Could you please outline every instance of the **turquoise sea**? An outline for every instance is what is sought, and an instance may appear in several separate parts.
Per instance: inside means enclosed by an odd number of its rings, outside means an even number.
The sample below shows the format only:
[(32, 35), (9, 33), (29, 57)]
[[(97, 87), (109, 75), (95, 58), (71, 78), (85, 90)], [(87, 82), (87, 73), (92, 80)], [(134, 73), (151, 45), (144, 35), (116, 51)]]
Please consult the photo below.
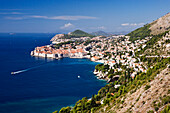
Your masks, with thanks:
[[(56, 110), (58, 110), (62, 107), (67, 106), (74, 105), (74, 103), (83, 97), (90, 97), (98, 92), (98, 90), (107, 83), (104, 81), (97, 80), (95, 76), (93, 75), (93, 71), (95, 67), (98, 63), (92, 62), (87, 59), (74, 59), (66, 58), (59, 60), (48, 59), (42, 58), (38, 58), (30, 56), (30, 51), (34, 49), (37, 46), (42, 46), (50, 43), (50, 39), (55, 35), (53, 34), (15, 34), (11, 35), (7, 34), (0, 34), (0, 113), (50, 113)], [(19, 71), (21, 72), (15, 75), (10, 74), (15, 71)], [(80, 76), (80, 78), (77, 77)]]

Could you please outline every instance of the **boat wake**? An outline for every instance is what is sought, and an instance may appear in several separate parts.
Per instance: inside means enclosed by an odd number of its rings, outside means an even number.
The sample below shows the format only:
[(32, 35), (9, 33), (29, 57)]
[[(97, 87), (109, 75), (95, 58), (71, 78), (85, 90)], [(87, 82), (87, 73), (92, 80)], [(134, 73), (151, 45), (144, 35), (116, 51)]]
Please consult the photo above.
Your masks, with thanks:
[(11, 74), (16, 74), (21, 73), (29, 70), (27, 69), (18, 71), (14, 72), (11, 72)]
[(34, 67), (30, 68), (18, 71), (12, 72), (10, 73), (14, 75), (15, 74), (17, 74), (25, 72), (35, 68), (36, 68), (38, 67)]
[(45, 62), (47, 63), (44, 63), (40, 65), (29, 68), (18, 71), (12, 72), (10, 73), (13, 75), (25, 72), (39, 67), (44, 65), (50, 62)]

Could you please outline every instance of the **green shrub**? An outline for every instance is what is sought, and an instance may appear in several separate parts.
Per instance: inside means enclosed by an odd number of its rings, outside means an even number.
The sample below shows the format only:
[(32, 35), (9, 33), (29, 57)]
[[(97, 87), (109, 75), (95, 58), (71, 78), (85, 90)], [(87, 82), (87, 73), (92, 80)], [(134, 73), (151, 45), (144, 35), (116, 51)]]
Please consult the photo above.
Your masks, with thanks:
[(165, 107), (163, 111), (160, 112), (162, 113), (170, 113), (170, 105), (166, 106), (168, 107)]
[(61, 113), (70, 113), (71, 108), (68, 106), (69, 107), (64, 107), (58, 112)]
[(138, 101), (140, 99), (141, 93), (138, 98), (135, 100)]
[(124, 100), (122, 100), (121, 103), (122, 105), (124, 102)]
[(54, 111), (53, 113), (58, 113), (58, 111)]
[(158, 106), (154, 107), (155, 111), (158, 111), (160, 109), (157, 107)]
[(164, 105), (170, 103), (170, 96), (166, 96), (166, 97), (162, 99), (162, 104)]
[(145, 88), (145, 90), (149, 89), (151, 86), (150, 85), (146, 85)]
[(154, 111), (152, 110), (150, 110), (146, 113), (154, 113)]
[(135, 30), (128, 34), (126, 35), (130, 36), (130, 41), (134, 41), (138, 39), (142, 39), (148, 36), (150, 36), (151, 29), (150, 31), (149, 27), (150, 29), (150, 24), (146, 24), (148, 25), (144, 25), (144, 27), (139, 28)]

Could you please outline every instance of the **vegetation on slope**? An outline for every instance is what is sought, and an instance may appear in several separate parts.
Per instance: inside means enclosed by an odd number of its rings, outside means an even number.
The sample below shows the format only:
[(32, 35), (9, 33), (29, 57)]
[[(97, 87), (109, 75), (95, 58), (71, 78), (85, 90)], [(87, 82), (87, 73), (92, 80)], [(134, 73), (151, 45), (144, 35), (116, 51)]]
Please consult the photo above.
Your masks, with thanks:
[(150, 36), (151, 30), (148, 28), (150, 28), (150, 24), (146, 24), (148, 25), (144, 25), (144, 27), (139, 28), (135, 30), (128, 34), (126, 35), (129, 36), (130, 36), (130, 41), (134, 41), (138, 39), (142, 39), (148, 36)]
[(169, 16), (170, 18), (170, 13), (167, 13), (167, 14), (160, 18), (156, 20), (149, 24), (144, 25), (144, 27), (139, 28), (135, 30), (128, 34), (126, 35), (129, 36), (130, 36), (130, 40), (133, 41), (137, 40), (138, 39), (143, 39), (145, 37), (153, 35), (158, 35), (166, 31), (169, 31), (170, 29), (170, 23)]
[[(104, 87), (100, 89), (96, 95), (92, 96), (92, 98), (91, 99), (87, 99), (87, 97), (85, 97), (77, 102), (73, 108), (67, 107), (62, 108), (59, 113), (79, 113), (79, 112), (83, 113), (98, 112), (102, 112), (104, 106), (108, 112), (113, 106), (119, 108), (119, 105), (123, 103), (124, 103), (124, 99), (121, 97), (124, 97), (128, 92), (133, 93), (143, 85), (155, 79), (154, 78), (155, 76), (160, 73), (160, 71), (166, 68), (167, 64), (169, 64), (170, 62), (170, 58), (165, 58), (167, 59), (161, 58), (146, 58), (141, 57), (141, 61), (146, 62), (147, 62), (149, 66), (152, 62), (153, 68), (149, 68), (146, 73), (138, 73), (134, 79), (131, 78), (129, 72), (130, 74), (131, 69), (129, 68), (123, 68), (123, 71), (120, 73), (116, 73), (121, 76), (120, 77), (119, 80), (108, 84)], [(153, 45), (156, 40), (162, 36), (166, 35), (165, 34), (165, 33), (162, 34), (154, 36), (148, 43), (147, 42), (148, 48), (152, 48)], [(108, 70), (108, 66), (106, 65), (100, 64), (96, 66), (95, 69), (103, 72), (107, 72)], [(110, 76), (111, 75), (114, 76), (115, 74), (113, 70), (108, 72)], [(159, 106), (161, 105), (155, 105), (154, 107), (155, 111), (159, 110)], [(165, 98), (165, 102), (160, 106), (169, 104), (169, 101), (166, 101), (168, 99), (166, 99)], [(144, 90), (148, 90), (151, 86), (150, 85), (146, 85)], [(113, 87), (116, 85), (118, 84), (122, 85), (118, 88)], [(103, 104), (101, 104), (101, 101), (103, 101)], [(117, 65), (118, 67), (122, 65)], [(137, 97), (136, 102), (138, 99)], [(145, 102), (142, 103), (145, 104)]]
[[(121, 76), (120, 77), (117, 81), (109, 83), (98, 91), (98, 94), (94, 95), (93, 95), (91, 99), (89, 99), (86, 97), (83, 98), (76, 103), (73, 108), (69, 107), (64, 107), (58, 112), (61, 113), (83, 113), (110, 112), (114, 112), (113, 107), (117, 109), (120, 109), (124, 107), (119, 104), (123, 104), (125, 100), (124, 99), (126, 98), (125, 95), (134, 93), (139, 89), (144, 86), (144, 90), (148, 90), (152, 87), (149, 83), (154, 80), (157, 75), (164, 69), (165, 69), (170, 62), (170, 58), (147, 58), (145, 57), (146, 55), (140, 57), (141, 61), (146, 63), (149, 67), (146, 73), (142, 72), (140, 72), (136, 75), (134, 79), (131, 78), (129, 73), (131, 72), (131, 68), (128, 68), (124, 67), (122, 72), (117, 74)], [(148, 24), (126, 35), (130, 36), (130, 41), (134, 41), (138, 39), (142, 39), (148, 36), (151, 36), (150, 24)], [(167, 106), (162, 112), (163, 113), (169, 112), (169, 106), (170, 102), (169, 100), (169, 96), (166, 95), (162, 98), (161, 96), (160, 99), (161, 101), (156, 102), (158, 101), (152, 103), (153, 110), (148, 111), (148, 113), (152, 113), (152, 112), (160, 110), (160, 107)], [(138, 56), (142, 54), (148, 49), (152, 49), (154, 44), (163, 36), (164, 36), (166, 32), (161, 34), (155, 35), (147, 42), (146, 46), (143, 50), (141, 46), (141, 51), (137, 52), (136, 51), (136, 56)], [(95, 67), (95, 69), (104, 72), (108, 72), (112, 77), (115, 74), (113, 70), (109, 72), (108, 71), (108, 66), (106, 65), (100, 64)], [(132, 109), (134, 105), (133, 105), (125, 112), (132, 112)], [(141, 93), (137, 99), (136, 97), (136, 102), (140, 100)], [(119, 83), (120, 87), (116, 88), (113, 86), (118, 85)], [(147, 102), (143, 101), (142, 101), (142, 105), (143, 105)], [(152, 63), (152, 67), (150, 67), (151, 65)], [(120, 66), (122, 65), (118, 65), (116, 66)], [(169, 95), (169, 91), (168, 89), (168, 93)]]
[(160, 112), (162, 113), (170, 113), (170, 105), (166, 106), (168, 107), (165, 107), (163, 111)]
[(75, 41), (66, 41), (68, 42), (64, 42), (57, 44), (53, 44), (52, 48), (53, 47), (57, 49), (60, 49), (58, 48), (62, 47), (62, 45), (70, 44), (74, 42)]
[[(96, 111), (94, 112), (110, 112), (112, 111), (114, 113), (115, 108), (116, 109), (123, 109), (121, 108), (125, 107), (126, 103), (124, 104), (124, 99), (128, 96), (124, 96), (129, 93), (132, 94), (138, 90), (136, 89), (141, 89), (139, 88), (145, 84), (148, 84), (148, 82), (153, 81), (156, 75), (160, 73), (161, 71), (162, 70), (166, 68), (168, 63), (170, 63), (170, 58), (166, 58), (168, 59), (162, 59), (161, 62), (157, 63), (153, 68), (149, 68), (147, 72), (145, 73), (140, 73), (132, 80), (128, 80), (126, 76), (122, 76), (118, 81), (118, 84), (121, 84), (121, 88), (120, 86), (117, 92), (113, 92), (114, 95), (109, 98), (107, 98), (107, 95), (105, 99), (107, 102), (107, 104), (101, 106), (101, 108), (96, 108)], [(162, 99), (162, 104), (161, 102), (159, 106), (153, 106), (159, 108), (156, 108), (154, 108), (158, 110), (160, 108), (159, 107), (163, 106), (168, 104), (170, 103), (166, 96), (165, 94), (165, 98)], [(146, 85), (144, 89), (147, 90), (151, 87), (150, 85)], [(139, 100), (140, 96), (140, 94), (138, 98), (136, 98), (136, 103)], [(128, 109), (130, 110), (126, 112), (129, 112), (133, 109)], [(119, 106), (123, 104), (124, 106)], [(134, 107), (133, 106), (133, 103), (132, 106), (130, 108)], [(145, 104), (145, 101), (142, 103)], [(108, 95), (109, 93), (105, 94)], [(131, 100), (130, 100), (131, 102), (133, 101)], [(106, 109), (105, 110), (105, 111), (102, 110)], [(116, 113), (116, 110), (115, 112)]]
[[(99, 90), (97, 95), (92, 96), (92, 98), (91, 99), (87, 99), (87, 97), (85, 97), (78, 101), (72, 109), (69, 107), (65, 107), (60, 110), (59, 113), (80, 113), (78, 112), (85, 113), (96, 112), (101, 108), (108, 105), (107, 110), (111, 109), (111, 106), (117, 105), (124, 102), (124, 100), (121, 100), (120, 97), (122, 97), (129, 92), (133, 93), (134, 92), (141, 86), (146, 83), (153, 80), (156, 75), (162, 70), (166, 68), (167, 64), (170, 63), (170, 58), (165, 58), (167, 59), (162, 59), (160, 63), (159, 61), (153, 68), (149, 68), (147, 72), (145, 73), (140, 73), (133, 79), (130, 78), (126, 72), (127, 71), (124, 71), (118, 81), (113, 82), (115, 83), (110, 83), (108, 84), (104, 87)], [(116, 88), (113, 86), (117, 84), (118, 84), (122, 85), (118, 88)], [(146, 91), (149, 87), (150, 86), (146, 86)], [(103, 100), (103, 104), (100, 103), (101, 100)], [(101, 67), (99, 66), (95, 67), (98, 68)], [(168, 102), (165, 103), (169, 103), (169, 100)], [(105, 68), (107, 67), (102, 67)]]

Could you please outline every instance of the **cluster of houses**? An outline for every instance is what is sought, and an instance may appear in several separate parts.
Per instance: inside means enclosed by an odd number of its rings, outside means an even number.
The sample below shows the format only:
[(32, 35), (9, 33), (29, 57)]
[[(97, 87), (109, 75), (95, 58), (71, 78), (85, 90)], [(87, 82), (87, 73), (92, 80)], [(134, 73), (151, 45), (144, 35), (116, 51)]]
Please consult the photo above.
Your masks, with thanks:
[[(129, 37), (125, 37), (125, 39), (121, 41), (119, 39), (123, 37), (121, 36), (122, 37), (107, 40), (107, 39), (102, 40), (102, 43), (100, 42), (93, 44), (96, 45), (101, 46), (100, 50), (103, 50), (104, 47), (105, 49), (104, 51), (100, 51), (96, 52), (97, 51), (92, 51), (92, 55), (91, 60), (94, 61), (104, 63), (104, 65), (109, 65), (110, 70), (111, 69), (114, 69), (114, 72), (121, 72), (122, 70), (120, 67), (116, 69), (114, 65), (122, 63), (121, 64), (125, 66), (127, 67), (125, 68), (133, 68), (134, 70), (132, 74), (131, 72), (131, 77), (134, 78), (137, 73), (140, 72), (146, 72), (146, 67), (142, 65), (142, 62), (140, 62), (140, 59), (135, 57), (134, 51), (139, 49), (139, 47), (146, 45), (145, 43), (152, 37), (146, 37), (145, 39), (139, 40), (138, 40), (133, 43), (130, 40), (129, 42)], [(102, 73), (104, 72), (94, 70), (94, 74), (100, 79), (108, 79), (107, 76), (108, 76), (108, 72)], [(109, 55), (107, 57), (106, 54), (108, 51), (109, 53)], [(114, 41), (115, 43), (113, 44), (112, 42)], [(95, 46), (94, 48), (96, 49)]]
[(47, 46), (36, 47), (35, 50), (31, 51), (31, 55), (34, 56), (39, 57), (50, 58), (59, 59), (64, 57), (77, 58), (90, 58), (89, 54), (88, 56), (87, 54), (86, 50), (85, 52), (83, 48), (73, 49), (57, 49), (50, 47), (52, 46), (47, 45)]
[[(170, 42), (169, 44), (170, 40), (170, 30), (168, 33), (167, 32), (165, 36), (163, 36), (163, 38), (158, 41), (158, 44), (160, 48), (162, 46), (164, 49), (164, 51), (170, 52)], [(170, 57), (169, 54), (168, 57)], [(169, 41), (169, 42), (168, 43), (168, 41)]]
[[(64, 36), (63, 34), (58, 34), (60, 35), (57, 35), (51, 39), (52, 43), (51, 45), (36, 47), (31, 53), (32, 56), (43, 57), (59, 59), (64, 57), (77, 58), (88, 58), (92, 60), (90, 61), (100, 62), (104, 64), (105, 65), (109, 65), (109, 69), (114, 69), (116, 73), (116, 71), (122, 71), (121, 67), (117, 68), (113, 65), (119, 64), (121, 64), (120, 63), (128, 68), (133, 68), (135, 72), (131, 73), (131, 77), (134, 78), (138, 71), (139, 72), (146, 72), (146, 68), (142, 65), (142, 62), (140, 62), (140, 59), (135, 57), (134, 51), (139, 49), (140, 46), (145, 47), (146, 45), (145, 43), (152, 37), (146, 37), (145, 39), (139, 40), (138, 40), (133, 43), (129, 40), (129, 36), (119, 35), (121, 36), (112, 37), (114, 36), (110, 37), (97, 36), (92, 38), (88, 37), (82, 37), (80, 38), (82, 43), (78, 43), (78, 44), (71, 39), (66, 39), (60, 38)], [(102, 79), (107, 78), (107, 72), (105, 73), (93, 71), (99, 79)], [(59, 48), (55, 48), (54, 49), (53, 44), (58, 44), (63, 42), (67, 42), (68, 41), (72, 41), (74, 42), (68, 44), (64, 44), (60, 47)], [(76, 38), (73, 39), (76, 40)], [(86, 42), (88, 41), (89, 43)]]
[[(80, 40), (85, 41), (91, 38), (89, 37), (85, 37), (75, 38), (77, 37), (73, 38), (66, 38), (65, 34), (59, 34), (55, 35), (50, 41), (53, 43), (51, 44), (57, 44), (70, 41), (76, 41)], [(70, 34), (69, 32), (68, 34)]]

